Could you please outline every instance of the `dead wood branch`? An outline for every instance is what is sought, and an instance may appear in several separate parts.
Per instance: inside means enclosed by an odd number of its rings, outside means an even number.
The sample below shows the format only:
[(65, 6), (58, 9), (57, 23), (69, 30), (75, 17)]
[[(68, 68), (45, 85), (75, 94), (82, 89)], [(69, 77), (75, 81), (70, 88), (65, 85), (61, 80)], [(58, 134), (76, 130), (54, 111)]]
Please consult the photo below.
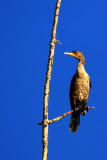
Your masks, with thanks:
[(50, 46), (49, 57), (47, 69), (46, 78), (44, 93), (44, 98), (43, 113), (43, 123), (42, 121), (43, 131), (42, 130), (43, 137), (42, 141), (43, 145), (43, 149), (42, 160), (47, 160), (48, 150), (48, 108), (49, 92), (49, 88), (51, 76), (52, 67), (53, 63), (54, 52), (55, 48), (55, 44), (56, 38), (55, 40), (56, 35), (56, 31), (58, 20), (59, 10), (61, 2), (61, 0), (57, 0), (55, 11), (53, 26), (52, 30), (51, 39)]
[(48, 121), (48, 124), (50, 124), (58, 121), (67, 115), (71, 114), (75, 111), (73, 110), (70, 111), (58, 117)]
[[(46, 123), (50, 124), (58, 121), (64, 117), (68, 115), (73, 113), (74, 111), (75, 110), (70, 110), (72, 111), (67, 112), (60, 116), (51, 120), (47, 120), (49, 121)], [(90, 107), (89, 106), (85, 107), (85, 108), (82, 112), (81, 114), (84, 115), (86, 114), (86, 111), (87, 113), (89, 109), (95, 109), (95, 107)], [(42, 122), (37, 125), (43, 125), (43, 122)], [(78, 112), (78, 109), (77, 110)]]
[[(75, 111), (73, 110), (72, 110), (68, 112), (63, 114), (63, 115), (60, 116), (51, 120), (48, 120), (48, 124), (50, 124), (58, 121), (64, 117), (68, 115), (73, 113)], [(85, 107), (84, 111), (81, 113), (85, 113), (82, 115), (86, 114), (86, 111), (87, 113), (89, 109), (94, 109), (96, 107), (92, 107), (86, 106), (88, 107)]]

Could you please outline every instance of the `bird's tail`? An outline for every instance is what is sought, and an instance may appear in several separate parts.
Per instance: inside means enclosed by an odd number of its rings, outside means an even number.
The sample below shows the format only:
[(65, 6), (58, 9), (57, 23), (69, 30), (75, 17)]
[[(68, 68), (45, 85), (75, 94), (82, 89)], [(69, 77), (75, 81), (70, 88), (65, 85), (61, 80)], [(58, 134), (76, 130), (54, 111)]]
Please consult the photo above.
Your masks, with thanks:
[(69, 127), (71, 133), (73, 130), (73, 133), (76, 133), (77, 131), (77, 129), (80, 123), (80, 113), (72, 113), (72, 114)]

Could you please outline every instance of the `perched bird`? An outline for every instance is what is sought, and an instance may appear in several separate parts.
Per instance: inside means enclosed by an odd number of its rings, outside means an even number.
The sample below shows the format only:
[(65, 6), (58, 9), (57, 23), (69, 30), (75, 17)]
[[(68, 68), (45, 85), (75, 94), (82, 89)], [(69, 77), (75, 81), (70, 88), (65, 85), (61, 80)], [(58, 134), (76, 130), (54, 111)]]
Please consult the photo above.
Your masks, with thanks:
[(83, 54), (81, 53), (83, 52), (78, 51), (74, 51), (70, 53), (66, 52), (64, 54), (70, 55), (74, 57), (79, 61), (76, 72), (73, 77), (71, 81), (69, 96), (70, 98), (71, 109), (75, 111), (72, 114), (69, 128), (72, 133), (73, 130), (73, 133), (77, 132), (77, 129), (80, 123), (80, 114), (84, 115), (84, 113), (83, 112), (87, 103), (89, 95), (89, 92), (91, 85), (90, 77), (89, 76), (85, 70), (84, 66), (85, 62), (85, 59)]

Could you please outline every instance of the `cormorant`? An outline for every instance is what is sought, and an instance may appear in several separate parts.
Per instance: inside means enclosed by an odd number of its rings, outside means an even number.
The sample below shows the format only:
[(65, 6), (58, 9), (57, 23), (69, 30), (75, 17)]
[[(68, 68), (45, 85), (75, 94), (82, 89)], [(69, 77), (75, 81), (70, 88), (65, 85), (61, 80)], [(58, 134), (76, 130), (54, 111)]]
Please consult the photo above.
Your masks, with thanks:
[[(85, 70), (84, 66), (85, 62), (85, 59), (83, 54), (81, 53), (83, 52), (78, 51), (74, 51), (70, 53), (66, 52), (64, 54), (70, 55), (74, 57), (79, 61), (76, 72), (73, 77), (71, 81), (69, 96), (70, 98), (71, 109), (75, 111), (72, 114), (70, 123), (69, 128), (72, 133), (73, 130), (73, 133), (77, 132), (77, 129), (80, 123), (80, 114), (84, 115), (84, 113), (83, 112), (87, 103), (89, 95), (89, 92), (91, 85), (90, 77), (89, 76)], [(77, 110), (79, 111), (76, 111)]]

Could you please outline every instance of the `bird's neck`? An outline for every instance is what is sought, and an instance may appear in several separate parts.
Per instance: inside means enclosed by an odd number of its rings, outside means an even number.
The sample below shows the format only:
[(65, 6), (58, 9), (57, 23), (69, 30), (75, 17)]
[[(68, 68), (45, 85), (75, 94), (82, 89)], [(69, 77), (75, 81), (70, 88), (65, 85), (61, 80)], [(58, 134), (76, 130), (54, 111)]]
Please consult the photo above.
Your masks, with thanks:
[(85, 72), (84, 63), (82, 63), (81, 60), (78, 64), (77, 69), (77, 71), (80, 75), (81, 74)]

